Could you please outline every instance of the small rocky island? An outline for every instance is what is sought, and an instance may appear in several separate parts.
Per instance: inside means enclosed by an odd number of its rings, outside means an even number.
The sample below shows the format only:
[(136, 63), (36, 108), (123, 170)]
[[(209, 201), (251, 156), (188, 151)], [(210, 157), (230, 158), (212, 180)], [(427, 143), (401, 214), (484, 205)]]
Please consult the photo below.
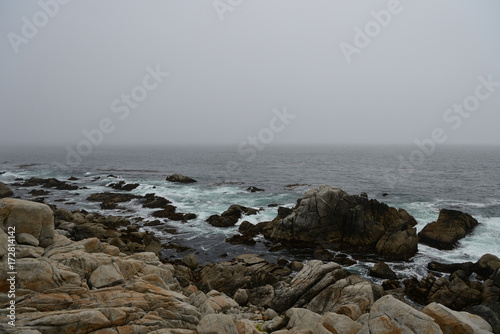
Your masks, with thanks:
[[(423, 279), (406, 279), (402, 283), (384, 262), (377, 263), (371, 270), (374, 276), (386, 279), (381, 285), (352, 274), (336, 261), (311, 259), (304, 264), (295, 261), (271, 263), (255, 254), (242, 254), (232, 259), (217, 263), (200, 265), (194, 254), (168, 262), (158, 256), (164, 246), (152, 233), (143, 231), (125, 218), (77, 210), (72, 212), (51, 205), (6, 197), (14, 195), (6, 185), (0, 185), (5, 198), (0, 199), (0, 259), (2, 267), (0, 277), (1, 333), (64, 333), (239, 334), (273, 333), (277, 334), (384, 333), (500, 333), (500, 258), (486, 253), (479, 261), (455, 264), (429, 263), (429, 275)], [(280, 247), (315, 244), (328, 249), (349, 249), (373, 254), (385, 259), (409, 260), (416, 253), (419, 240), (415, 227), (416, 221), (407, 211), (390, 207), (364, 195), (352, 196), (338, 188), (324, 186), (308, 191), (293, 209), (280, 208), (274, 221), (254, 225), (246, 223), (240, 225), (241, 238), (251, 239), (260, 233)], [(420, 233), (429, 245), (433, 244), (433, 231), (456, 229), (445, 240), (437, 239), (435, 246), (448, 247), (478, 224), (464, 214), (442, 211), (438, 220)], [(158, 209), (160, 213), (180, 220), (194, 219), (190, 214), (178, 213), (168, 200), (151, 194), (143, 197), (124, 193), (92, 195), (89, 200), (100, 202), (102, 207), (114, 207), (132, 198), (146, 207)], [(209, 218), (208, 224), (230, 226), (244, 214), (253, 214), (251, 209), (233, 205), (224, 213)], [(11, 263), (12, 245), (15, 245), (15, 268)]]

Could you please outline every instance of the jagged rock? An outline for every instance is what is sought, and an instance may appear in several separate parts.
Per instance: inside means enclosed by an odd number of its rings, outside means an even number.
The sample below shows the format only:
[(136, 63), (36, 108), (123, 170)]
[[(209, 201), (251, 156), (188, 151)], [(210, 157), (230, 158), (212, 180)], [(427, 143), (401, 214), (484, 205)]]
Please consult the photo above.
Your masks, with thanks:
[(469, 274), (468, 275), (469, 277), (473, 270), (473, 263), (471, 262), (458, 263), (448, 264), (432, 261), (428, 263), (427, 268), (430, 270), (441, 272), (450, 273), (450, 274), (458, 270), (462, 270)]
[(453, 249), (457, 242), (464, 237), (474, 229), (474, 227), (478, 225), (478, 221), (468, 214), (453, 210), (442, 209), (439, 214), (438, 220), (427, 224), (418, 235), (419, 235), (420, 242), (439, 249)]
[(210, 266), (204, 266), (199, 273), (199, 284), (206, 292), (214, 289), (229, 295), (233, 295), (239, 288), (248, 289), (268, 284), (276, 284), (281, 278), (290, 274), (290, 270), (268, 262), (254, 254), (243, 254), (230, 261), (223, 262)]
[(256, 244), (256, 241), (253, 239), (249, 237), (244, 235), (240, 235), (236, 234), (231, 237), (226, 239), (225, 241), (231, 244), (235, 245), (240, 244), (252, 246)]
[(268, 308), (273, 305), (273, 299), (275, 296), (274, 290), (271, 285), (267, 284), (267, 285), (256, 287), (249, 290), (248, 298), (248, 302), (254, 305), (259, 307)]
[(13, 196), (14, 193), (13, 192), (9, 187), (2, 182), (0, 182), (0, 198), (10, 197)]
[(166, 208), (170, 203), (171, 205), (171, 201), (162, 197), (160, 197), (150, 193), (151, 194), (146, 194), (144, 197), (145, 201), (144, 199), (143, 207), (148, 208)]
[(40, 178), (32, 177), (21, 184), (20, 186), (27, 187), (31, 187), (41, 185), (45, 188), (55, 188), (59, 190), (74, 190), (78, 189), (78, 186), (69, 184), (68, 183), (64, 181), (60, 181), (54, 178), (44, 179)]
[(383, 286), (384, 291), (397, 289), (402, 287), (399, 281), (397, 280), (387, 280), (382, 283), (382, 288)]
[(290, 208), (280, 206), (279, 208), (278, 206), (278, 218), (282, 219), (285, 218), (293, 212), (294, 211)]
[[(16, 261), (17, 280), (16, 285), (18, 289), (24, 289), (39, 292), (43, 292), (47, 290), (65, 286), (80, 287), (83, 281), (79, 275), (71, 271), (71, 269), (53, 260), (45, 258), (21, 258)], [(9, 282), (7, 281), (9, 269), (6, 256), (1, 263), (0, 282), (0, 291), (9, 291), (7, 289)]]
[[(328, 273), (340, 268), (340, 265), (333, 262), (325, 264), (318, 260), (310, 260), (303, 268), (292, 280), (289, 286), (283, 286), (280, 288), (275, 289), (275, 297), (272, 308), (279, 312), (283, 312), (293, 306), (305, 294)], [(315, 296), (308, 296), (310, 299), (304, 302), (305, 303)]]
[(494, 273), (496, 269), (500, 268), (500, 260), (497, 256), (490, 254), (484, 254), (473, 266), (473, 270), (480, 275), (486, 278), (490, 276)]
[(101, 202), (101, 209), (114, 209), (117, 207), (117, 203), (127, 202), (132, 200), (141, 198), (141, 196), (131, 194), (121, 193), (115, 193), (106, 192), (102, 193), (98, 193), (90, 195), (86, 200), (96, 202)]
[(222, 293), (215, 290), (213, 290), (206, 294), (207, 299), (203, 302), (209, 304), (205, 306), (214, 311), (214, 313), (222, 313), (232, 308), (238, 307), (238, 303), (229, 297)]
[(329, 312), (336, 312), (341, 306), (352, 304), (358, 305), (362, 313), (366, 313), (373, 304), (383, 293), (382, 287), (375, 285), (368, 281), (357, 276), (350, 276), (336, 282), (321, 292), (314, 298), (310, 302), (306, 308), (312, 311), (321, 314)]
[(259, 210), (238, 205), (231, 205), (228, 210), (227, 210), (220, 215), (212, 215), (206, 220), (210, 225), (218, 227), (225, 227), (234, 226), (242, 216), (243, 214), (248, 215), (252, 215), (256, 214)]
[(247, 187), (247, 191), (249, 191), (253, 193), (256, 192), (261, 192), (265, 190), (263, 189), (262, 189), (256, 187), (252, 186), (248, 188)]
[(252, 238), (256, 236), (260, 233), (258, 227), (255, 225), (247, 221), (243, 221), (239, 226), (238, 231), (243, 235)]
[(0, 199), (0, 228), (7, 232), (8, 227), (15, 227), (15, 234), (27, 233), (32, 235), (38, 240), (41, 247), (46, 247), (52, 243), (55, 233), (53, 212), (48, 205), (23, 200), (6, 198), (4, 199)]
[(181, 183), (193, 183), (197, 182), (197, 181), (189, 177), (179, 174), (172, 174), (165, 179), (170, 182)]
[(481, 303), (482, 297), (481, 292), (477, 290), (471, 288), (464, 282), (458, 278), (455, 278), (451, 283), (450, 281), (449, 287), (445, 285), (441, 287), (438, 291), (433, 294), (429, 296), (428, 301), (442, 304), (452, 309), (457, 310), (461, 310), (465, 307)]
[(48, 191), (41, 189), (34, 189), (29, 192), (29, 193), (34, 196), (44, 196), (49, 194), (49, 191)]
[(500, 334), (500, 302), (496, 302), (494, 303), (477, 305), (468, 307), (464, 310), (466, 311), (479, 316), (483, 319), (487, 321), (492, 327), (495, 334)]
[(289, 215), (277, 221), (274, 227), (267, 236), (274, 241), (296, 246), (302, 246), (320, 245), (326, 248), (338, 248), (342, 246), (374, 253), (393, 259), (408, 259), (416, 253), (418, 240), (415, 227), (416, 223), (415, 219), (402, 209), (397, 210), (377, 201), (358, 196), (351, 196), (339, 188), (334, 188), (327, 186), (322, 186), (308, 191)]
[(428, 297), (436, 292), (444, 286), (446, 286), (450, 283), (443, 277), (437, 279), (431, 272), (427, 277), (419, 281), (415, 278), (403, 280), (405, 287), (404, 291), (406, 296), (407, 296), (412, 300), (418, 303), (423, 305), (427, 304)]
[(470, 275), (465, 271), (463, 270), (457, 270), (450, 275), (449, 280), (452, 281), (455, 279), (453, 278), (458, 278), (465, 282), (466, 281), (468, 281)]
[(456, 312), (440, 304), (432, 303), (423, 308), (423, 312), (434, 319), (444, 333), (482, 334), (492, 333), (492, 328), (490, 324), (480, 317), (466, 312)]
[(375, 277), (386, 279), (391, 279), (393, 280), (397, 278), (396, 274), (395, 273), (386, 263), (382, 262), (377, 262), (373, 267), (369, 269), (369, 275)]
[(151, 252), (157, 254), (161, 253), (162, 248), (162, 244), (161, 240), (151, 233), (147, 233), (143, 238), (143, 242), (146, 247), (145, 246), (145, 251), (147, 252)]
[(418, 237), (417, 237), (415, 228), (411, 228), (406, 224), (401, 224), (389, 230), (378, 240), (375, 249), (376, 253), (382, 255), (387, 258), (392, 259), (407, 260), (417, 252)]
[(423, 313), (416, 310), (410, 306), (396, 299), (390, 295), (387, 295), (376, 301), (371, 307), (369, 315), (369, 333), (415, 333), (438, 334), (442, 334), (440, 327), (436, 324), (432, 318)]
[(482, 303), (491, 303), (495, 302), (500, 301), (500, 289), (499, 285), (500, 285), (498, 281), (494, 281), (491, 279), (487, 279), (481, 287), (482, 289)]
[(112, 183), (108, 185), (110, 187), (117, 190), (128, 191), (130, 191), (135, 189), (141, 184), (136, 183), (132, 184), (126, 184), (125, 181), (120, 181), (116, 183)]
[(309, 302), (321, 292), (333, 284), (342, 279), (349, 277), (351, 274), (347, 271), (343, 269), (336, 269), (330, 272), (325, 275), (315, 284), (305, 292), (295, 304), (296, 307), (306, 307)]

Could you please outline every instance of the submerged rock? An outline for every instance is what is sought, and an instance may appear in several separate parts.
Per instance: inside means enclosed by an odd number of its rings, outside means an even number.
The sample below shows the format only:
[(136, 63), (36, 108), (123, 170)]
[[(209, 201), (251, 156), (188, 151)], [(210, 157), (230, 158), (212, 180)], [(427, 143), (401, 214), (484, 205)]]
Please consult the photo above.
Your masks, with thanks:
[(211, 225), (217, 227), (227, 227), (234, 226), (242, 216), (243, 214), (248, 215), (255, 215), (259, 210), (238, 205), (231, 205), (228, 209), (220, 215), (213, 215), (209, 217), (206, 221)]
[(125, 181), (121, 181), (117, 183), (112, 183), (108, 185), (110, 187), (117, 190), (128, 191), (130, 191), (136, 188), (141, 184), (137, 183), (131, 184), (126, 184)]
[(179, 174), (172, 174), (166, 178), (167, 181), (177, 183), (193, 183), (197, 182), (197, 181), (190, 177)]
[(45, 188), (55, 188), (59, 190), (74, 190), (78, 189), (78, 186), (70, 184), (64, 181), (60, 181), (60, 180), (53, 178), (45, 179), (33, 177), (23, 182), (20, 186), (27, 187), (31, 187), (41, 185)]
[(454, 248), (457, 242), (471, 232), (478, 225), (478, 221), (468, 214), (454, 210), (442, 209), (439, 214), (438, 220), (427, 224), (418, 235), (421, 242), (435, 248), (448, 250)]
[(253, 186), (250, 187), (245, 190), (252, 192), (252, 193), (257, 192), (261, 192), (266, 190)]
[(236, 234), (231, 237), (226, 239), (225, 241), (231, 244), (236, 245), (240, 244), (243, 245), (247, 245), (252, 246), (256, 244), (256, 241), (248, 236)]
[(141, 196), (131, 194), (119, 193), (103, 192), (105, 193), (98, 193), (90, 195), (86, 200), (96, 202), (101, 202), (101, 209), (115, 209), (118, 203), (127, 202), (132, 200), (141, 198)]
[(29, 193), (34, 196), (42, 196), (50, 194), (48, 193), (50, 192), (42, 189), (34, 189), (29, 192)]
[(375, 277), (392, 280), (395, 280), (397, 277), (395, 273), (386, 263), (382, 262), (377, 262), (373, 267), (369, 269), (369, 275)]
[(274, 241), (284, 243), (290, 246), (304, 246), (319, 245), (325, 248), (349, 248), (378, 254), (390, 259), (406, 260), (413, 256), (417, 250), (418, 239), (415, 227), (416, 220), (403, 209), (398, 210), (378, 201), (359, 196), (351, 196), (341, 189), (325, 186), (309, 190), (299, 201), (295, 208), (285, 217), (273, 221), (274, 225), (267, 236)]

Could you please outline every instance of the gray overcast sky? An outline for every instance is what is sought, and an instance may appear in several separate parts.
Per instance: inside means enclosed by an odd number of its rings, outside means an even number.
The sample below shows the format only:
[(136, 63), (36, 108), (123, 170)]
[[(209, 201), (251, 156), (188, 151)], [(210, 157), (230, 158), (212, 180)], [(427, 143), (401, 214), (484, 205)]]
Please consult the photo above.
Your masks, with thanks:
[[(286, 110), (297, 117), (281, 132), (276, 134), (273, 143), (410, 143), (430, 137), (434, 128), (442, 128), (448, 138), (447, 143), (479, 143), (500, 144), (500, 87), (481, 101), (473, 98), (481, 76), (500, 83), (500, 2), (496, 0), (474, 1), (453, 0), (435, 1), (417, 1), (401, 0), (398, 7), (393, 1), (270, 0), (218, 0), (219, 14), (212, 0), (173, 1), (87, 0), (46, 7), (53, 17), (43, 13), (42, 3), (52, 4), (55, 0), (28, 1), (2, 0), (0, 7), (0, 145), (74, 144), (85, 138), (81, 131), (96, 128), (104, 117), (113, 121), (114, 131), (104, 135), (104, 144), (133, 144), (227, 143), (236, 145), (270, 124), (274, 108)], [(121, 94), (140, 93), (148, 66), (153, 70), (158, 66), (169, 75), (125, 116)], [(359, 44), (349, 64), (339, 44), (355, 46), (356, 27), (374, 29), (368, 45)], [(468, 99), (469, 103), (480, 102), (479, 107), (465, 117), (456, 112), (445, 114), (447, 109)], [(394, 11), (389, 22), (380, 26), (371, 12), (387, 11), (389, 6)], [(32, 23), (39, 24), (37, 33), (29, 29)], [(482, 97), (489, 92), (484, 86), (480, 91)]]

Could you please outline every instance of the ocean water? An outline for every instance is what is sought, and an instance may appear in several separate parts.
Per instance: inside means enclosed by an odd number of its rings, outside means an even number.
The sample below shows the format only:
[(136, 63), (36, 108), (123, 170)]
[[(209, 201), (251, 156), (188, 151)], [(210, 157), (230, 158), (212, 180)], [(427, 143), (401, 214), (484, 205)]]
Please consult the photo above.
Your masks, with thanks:
[[(199, 217), (186, 223), (163, 221), (160, 227), (146, 227), (166, 242), (187, 246), (191, 249), (180, 254), (170, 249), (162, 254), (167, 258), (182, 257), (185, 253), (194, 252), (202, 263), (220, 261), (222, 256), (232, 257), (242, 253), (261, 254), (272, 262), (281, 257), (306, 261), (312, 258), (310, 253), (302, 250), (287, 249), (271, 254), (261, 237), (255, 246), (229, 245), (224, 239), (235, 234), (241, 221), (246, 220), (255, 223), (274, 219), (278, 209), (267, 205), (276, 203), (291, 208), (308, 189), (324, 184), (340, 187), (350, 194), (366, 192), (368, 196), (398, 208), (404, 208), (417, 219), (419, 231), (428, 223), (437, 219), (440, 208), (461, 210), (474, 216), (480, 223), (473, 233), (462, 240), (453, 251), (441, 251), (419, 244), (419, 253), (408, 262), (389, 262), (390, 266), (402, 277), (427, 275), (426, 266), (429, 261), (454, 262), (475, 261), (487, 252), (500, 257), (500, 146), (441, 146), (429, 155), (411, 156), (414, 146), (300, 146), (267, 147), (254, 155), (239, 153), (237, 147), (228, 146), (208, 147), (169, 146), (97, 147), (77, 165), (66, 165), (67, 152), (64, 147), (38, 148), (0, 148), (0, 181), (10, 184), (17, 178), (50, 177), (66, 180), (71, 176), (77, 177), (79, 181), (69, 181), (87, 189), (68, 191), (50, 189), (45, 201), (71, 210), (83, 209), (109, 215), (125, 216), (140, 225), (156, 219), (151, 216), (152, 209), (145, 209), (135, 202), (123, 203), (120, 210), (101, 210), (99, 204), (86, 201), (89, 194), (112, 190), (107, 184), (121, 180), (141, 185), (130, 193), (141, 195), (153, 192), (172, 201), (179, 212), (193, 212)], [(234, 203), (260, 209), (259, 214), (242, 218), (236, 226), (228, 228), (213, 227), (204, 221), (212, 214), (220, 214)], [(166, 182), (165, 177), (173, 173), (180, 173), (195, 178), (198, 183), (183, 185)], [(371, 264), (365, 259), (350, 267), (352, 271), (364, 275)], [(13, 187), (16, 196), (29, 199), (32, 188)], [(264, 192), (252, 193), (246, 190), (250, 186), (262, 188)], [(164, 230), (165, 226), (176, 228), (176, 235)], [(301, 184), (295, 188), (286, 187), (292, 184)], [(143, 222), (135, 221), (138, 217), (144, 218)]]

